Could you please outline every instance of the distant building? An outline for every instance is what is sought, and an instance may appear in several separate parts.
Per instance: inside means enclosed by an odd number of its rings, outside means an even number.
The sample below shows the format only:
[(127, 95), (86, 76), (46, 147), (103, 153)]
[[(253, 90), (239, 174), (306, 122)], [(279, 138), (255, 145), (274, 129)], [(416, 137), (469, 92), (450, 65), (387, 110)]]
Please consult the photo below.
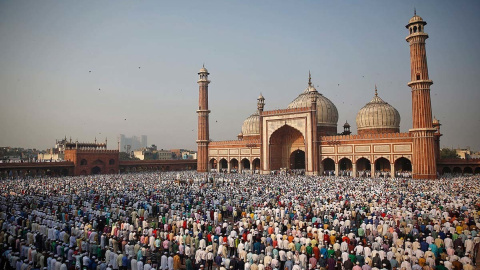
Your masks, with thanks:
[(166, 150), (162, 149), (157, 151), (157, 159), (160, 160), (171, 160), (172, 158), (172, 152), (170, 150)]
[[(142, 148), (134, 151), (133, 152), (134, 157), (135, 157), (141, 160), (154, 160), (159, 159), (158, 156), (157, 146), (156, 145), (152, 145), (149, 147)], [(167, 158), (170, 159), (172, 158)]]
[(182, 158), (180, 158), (185, 160), (188, 159), (196, 159), (197, 157), (197, 153), (193, 151), (184, 151), (186, 152), (182, 152)]
[(73, 175), (107, 174), (114, 174), (119, 172), (119, 154), (118, 150), (107, 150), (107, 140), (103, 143), (97, 143), (95, 139), (95, 143), (81, 143), (77, 141), (73, 143), (69, 142), (65, 144), (65, 160), (68, 161), (73, 162)]
[(147, 136), (145, 135), (141, 135), (140, 137), (134, 136), (130, 137), (126, 137), (124, 134), (120, 134), (120, 151), (129, 153), (132, 151), (138, 150), (142, 148), (146, 148), (147, 146)]
[(64, 160), (65, 155), (64, 154), (65, 150), (65, 146), (68, 142), (66, 136), (64, 139), (56, 140), (56, 143), (54, 147), (48, 149), (44, 152), (38, 154), (38, 160), (55, 160), (57, 161)]
[(460, 156), (461, 159), (473, 159), (480, 158), (480, 153), (472, 151), (468, 148), (465, 149), (455, 149), (456, 153)]
[(172, 159), (196, 159), (196, 153), (198, 152), (194, 151), (185, 149), (171, 149), (172, 157)]

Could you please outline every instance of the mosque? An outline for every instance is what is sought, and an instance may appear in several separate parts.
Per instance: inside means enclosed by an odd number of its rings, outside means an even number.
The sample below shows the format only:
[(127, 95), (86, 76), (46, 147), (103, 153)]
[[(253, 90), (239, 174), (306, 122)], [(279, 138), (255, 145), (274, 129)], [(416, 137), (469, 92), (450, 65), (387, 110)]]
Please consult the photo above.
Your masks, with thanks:
[(328, 174), (357, 176), (378, 175), (392, 176), (408, 172), (414, 179), (437, 179), (437, 162), (439, 158), (440, 136), (440, 122), (432, 117), (430, 86), (434, 83), (429, 79), (425, 43), (428, 36), (423, 30), (427, 23), (420, 17), (415, 14), (406, 25), (408, 32), (406, 39), (410, 46), (411, 79), (408, 85), (411, 89), (412, 97), (412, 128), (406, 133), (400, 133), (400, 116), (398, 111), (379, 96), (376, 87), (374, 96), (356, 115), (357, 135), (351, 134), (350, 125), (345, 122), (343, 133), (337, 134), (339, 116), (335, 104), (316, 89), (312, 84), (310, 76), (305, 90), (284, 109), (268, 111), (264, 110), (265, 99), (261, 94), (257, 100), (257, 110), (244, 121), (237, 139), (226, 141), (211, 141), (209, 136), (208, 79), (209, 71), (203, 66), (199, 72), (198, 140), (197, 171), (202, 172), (217, 170), (232, 172), (241, 172), (246, 171), (267, 174), (283, 170), (300, 170), (308, 175), (323, 175)]

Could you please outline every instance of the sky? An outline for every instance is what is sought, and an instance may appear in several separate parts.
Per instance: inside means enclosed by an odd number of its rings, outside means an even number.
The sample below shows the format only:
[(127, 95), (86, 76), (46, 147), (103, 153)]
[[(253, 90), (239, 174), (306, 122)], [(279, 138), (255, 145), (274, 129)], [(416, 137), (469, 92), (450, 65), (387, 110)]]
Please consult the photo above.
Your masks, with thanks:
[(116, 149), (119, 134), (148, 136), (148, 142), (164, 149), (181, 148), (196, 150), (198, 93), (197, 73), (204, 63), (210, 74), (209, 98), (210, 116), (210, 136), (212, 140), (233, 140), (241, 130), (242, 122), (256, 110), (256, 99), (261, 92), (266, 99), (265, 111), (286, 108), (307, 86), (309, 70), (316, 89), (335, 104), (339, 113), (338, 132), (343, 132), (343, 122), (348, 121), (356, 134), (355, 118), (358, 111), (373, 98), (375, 83), (381, 98), (395, 107), (401, 115), (401, 132), (407, 132), (412, 126), (411, 90), (407, 85), (410, 79), (409, 45), (404, 39), (409, 34), (405, 26), (415, 10), (428, 23), (424, 30), (430, 37), (426, 46), (430, 79), (434, 82), (431, 91), (433, 113), (442, 125), (441, 147), (468, 147), (480, 151), (480, 75), (480, 15), (480, 1), (275, 1), (142, 1), (48, 1), (1, 0), (0, 8), (0, 146), (46, 149), (65, 136), (83, 142), (108, 139), (109, 149)]

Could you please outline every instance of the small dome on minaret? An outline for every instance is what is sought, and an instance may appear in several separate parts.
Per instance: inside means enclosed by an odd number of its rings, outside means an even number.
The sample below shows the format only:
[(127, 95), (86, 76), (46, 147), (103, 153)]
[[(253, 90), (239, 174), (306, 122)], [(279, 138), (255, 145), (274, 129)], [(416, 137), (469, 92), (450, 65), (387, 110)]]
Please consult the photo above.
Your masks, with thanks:
[(206, 69), (204, 65), (203, 65), (201, 69), (199, 70), (198, 74), (203, 73), (209, 74), (207, 69)]

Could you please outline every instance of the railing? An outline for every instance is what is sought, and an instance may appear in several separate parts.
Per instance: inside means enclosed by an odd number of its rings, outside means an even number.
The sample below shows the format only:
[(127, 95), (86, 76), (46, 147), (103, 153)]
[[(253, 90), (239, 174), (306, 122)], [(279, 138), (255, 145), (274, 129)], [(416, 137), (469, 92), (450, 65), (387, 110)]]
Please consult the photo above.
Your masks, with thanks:
[(33, 167), (59, 167), (70, 166), (74, 166), (74, 163), (69, 161), (62, 161), (58, 162), (26, 162), (18, 163), (14, 162), (6, 163), (0, 163), (0, 168), (12, 168)]
[(289, 113), (302, 112), (306, 112), (310, 111), (311, 108), (309, 107), (301, 107), (299, 108), (281, 109), (274, 110), (268, 111), (264, 111), (260, 114), (263, 116), (266, 116), (273, 115)]
[(162, 165), (183, 164), (195, 164), (197, 163), (197, 159), (182, 159), (180, 160), (120, 160), (119, 162), (119, 166), (130, 166), (155, 165)]
[(219, 145), (243, 145), (246, 147), (256, 147), (252, 145), (254, 145), (258, 144), (258, 148), (261, 142), (259, 141), (261, 140), (228, 140), (226, 141), (213, 141), (208, 144), (212, 146)]
[(411, 137), (409, 133), (381, 133), (379, 134), (367, 134), (343, 135), (321, 136), (320, 139), (322, 141), (329, 141), (348, 140), (369, 139), (400, 138), (407, 138)]

